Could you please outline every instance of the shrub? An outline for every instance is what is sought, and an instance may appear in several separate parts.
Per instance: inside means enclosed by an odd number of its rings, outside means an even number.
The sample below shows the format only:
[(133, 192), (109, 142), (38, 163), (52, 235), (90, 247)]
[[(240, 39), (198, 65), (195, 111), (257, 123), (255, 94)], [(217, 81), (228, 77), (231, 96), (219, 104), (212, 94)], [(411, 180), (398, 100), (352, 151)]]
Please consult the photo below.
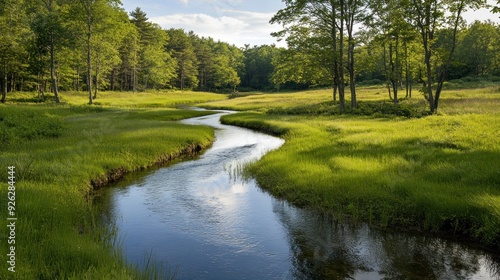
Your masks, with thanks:
[[(352, 115), (382, 117), (390, 117), (395, 116), (395, 117), (418, 118), (426, 116), (431, 113), (422, 108), (417, 104), (409, 104), (402, 102), (396, 106), (391, 102), (379, 101), (368, 101), (366, 102), (359, 102), (357, 108), (346, 108), (346, 112), (343, 114)], [(273, 115), (340, 115), (341, 113), (338, 105), (330, 101), (324, 103), (309, 105), (304, 105), (287, 108), (276, 108), (268, 110), (267, 113)]]

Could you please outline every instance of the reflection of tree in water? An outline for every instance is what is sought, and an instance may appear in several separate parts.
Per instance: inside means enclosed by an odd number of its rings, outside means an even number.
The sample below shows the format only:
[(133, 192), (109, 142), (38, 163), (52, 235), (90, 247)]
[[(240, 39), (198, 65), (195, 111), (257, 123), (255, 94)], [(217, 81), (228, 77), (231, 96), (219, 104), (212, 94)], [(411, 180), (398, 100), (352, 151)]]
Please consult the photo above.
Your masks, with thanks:
[(330, 218), (322, 215), (312, 215), (308, 212), (289, 207), (286, 203), (276, 202), (273, 209), (277, 215), (281, 223), (288, 232), (289, 240), (293, 255), (293, 265), (296, 269), (293, 273), (297, 279), (347, 279), (352, 278), (356, 271), (360, 270), (365, 271), (368, 269), (355, 251), (355, 247), (352, 243), (357, 241), (358, 231), (350, 227), (333, 222)]
[(355, 227), (335, 222), (328, 216), (322, 215), (309, 211), (294, 208), (283, 202), (276, 202), (272, 208), (281, 223), (288, 233), (290, 246), (293, 254), (292, 258), (295, 278), (300, 279), (456, 279), (470, 279), (479, 274), (482, 266), (487, 267), (493, 279), (500, 279), (500, 257), (491, 255), (487, 256), (482, 252), (453, 242), (431, 237), (397, 233), (391, 233), (374, 230), (370, 230), (366, 225)]
[(383, 250), (386, 256), (380, 266), (381, 274), (390, 279), (468, 279), (480, 272), (480, 262), (481, 256), (475, 252), (464, 247), (447, 241), (429, 237), (420, 236), (401, 235), (386, 233), (373, 238)]
[(500, 279), (500, 255), (487, 255), (485, 261), (488, 268), (488, 272), (496, 279)]

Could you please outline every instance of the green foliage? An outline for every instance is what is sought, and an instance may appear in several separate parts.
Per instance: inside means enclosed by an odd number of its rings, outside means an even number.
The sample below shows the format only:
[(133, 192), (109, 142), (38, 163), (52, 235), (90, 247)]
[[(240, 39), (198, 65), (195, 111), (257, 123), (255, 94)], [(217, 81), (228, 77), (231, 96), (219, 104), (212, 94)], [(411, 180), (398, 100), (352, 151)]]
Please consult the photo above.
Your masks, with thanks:
[(454, 61), (456, 66), (452, 70), (457, 72), (450, 72), (450, 78), (460, 78), (466, 76), (472, 76), (500, 74), (497, 68), (498, 62), (500, 58), (496, 50), (499, 46), (500, 42), (500, 30), (498, 26), (492, 22), (482, 22), (476, 21), (470, 25), (467, 29), (462, 32), (460, 40), (461, 42), (457, 50), (457, 55)]
[(241, 73), (242, 87), (249, 88), (256, 90), (271, 90), (275, 87), (270, 78), (274, 70), (273, 59), (277, 56), (280, 51), (277, 47), (273, 46), (266, 46), (268, 45), (250, 47), (249, 45), (246, 45), (244, 51), (244, 68)]
[(167, 48), (172, 54), (178, 63), (177, 68), (177, 78), (176, 87), (182, 90), (187, 89), (194, 89), (198, 83), (198, 63), (193, 44), (183, 29), (171, 29), (167, 31), (170, 38)]
[(171, 54), (165, 50), (165, 46), (169, 41), (169, 37), (167, 33), (158, 26), (149, 22), (145, 12), (143, 12), (140, 8), (136, 8), (136, 10), (130, 13), (131, 17), (131, 21), (137, 29), (138, 33), (138, 49), (131, 49), (135, 61), (131, 70), (134, 72), (133, 88), (143, 89), (154, 88), (161, 89), (165, 88), (173, 81), (176, 76), (177, 64), (177, 60), (171, 56)]
[(223, 42), (216, 42), (211, 38), (201, 38), (193, 33), (191, 31), (188, 35), (193, 45), (198, 61), (198, 84), (197, 89), (205, 91), (222, 91), (228, 89), (234, 92), (241, 82), (240, 78), (243, 65), (243, 52), (238, 48)]

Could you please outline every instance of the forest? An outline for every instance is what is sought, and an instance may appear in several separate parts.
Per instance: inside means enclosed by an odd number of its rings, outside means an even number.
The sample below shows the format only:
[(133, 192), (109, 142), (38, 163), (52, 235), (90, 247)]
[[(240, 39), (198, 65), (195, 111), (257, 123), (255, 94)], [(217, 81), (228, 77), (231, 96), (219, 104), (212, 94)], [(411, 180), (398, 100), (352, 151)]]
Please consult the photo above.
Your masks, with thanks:
[(0, 83), (3, 103), (12, 91), (33, 91), (44, 99), (46, 92), (52, 92), (57, 103), (60, 91), (87, 91), (90, 105), (100, 90), (137, 92), (153, 89), (188, 89), (213, 92), (274, 91), (327, 86), (334, 88), (333, 97), (344, 109), (346, 88), (350, 92), (351, 106), (356, 107), (356, 85), (386, 85), (389, 97), (397, 104), (401, 96), (410, 97), (414, 89), (424, 94), (433, 113), (437, 109), (440, 95), (445, 81), (454, 80), (458, 82), (479, 77), (496, 81), (500, 75), (500, 26), (492, 21), (467, 23), (462, 17), (465, 11), (485, 6), (484, 1), (412, 1), (402, 0), (380, 1), (285, 1), (286, 7), (276, 13), (270, 22), (283, 25), (283, 30), (272, 35), (281, 40), (287, 40), (287, 49), (271, 45), (253, 46), (249, 44), (242, 48), (179, 29), (164, 29), (149, 20), (146, 13), (139, 8), (127, 14), (118, 0), (85, 0), (73, 1), (53, 0), (21, 1), (5, 0), (0, 3)]

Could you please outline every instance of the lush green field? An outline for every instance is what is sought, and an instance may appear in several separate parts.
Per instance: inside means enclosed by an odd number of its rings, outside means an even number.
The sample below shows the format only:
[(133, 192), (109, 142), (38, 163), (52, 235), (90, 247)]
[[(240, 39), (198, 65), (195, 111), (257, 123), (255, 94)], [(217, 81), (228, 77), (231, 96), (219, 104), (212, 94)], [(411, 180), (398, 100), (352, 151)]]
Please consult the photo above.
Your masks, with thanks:
[[(107, 105), (116, 107), (54, 105), (50, 102), (46, 104), (14, 104), (0, 105), (0, 167), (2, 180), (6, 183), (8, 179), (8, 166), (15, 166), (16, 188), (16, 273), (9, 272), (7, 262), (8, 245), (2, 241), (0, 261), (3, 265), (0, 271), (0, 279), (147, 279), (159, 271), (153, 268), (143, 273), (127, 265), (113, 246), (112, 228), (104, 228), (98, 225), (99, 215), (92, 201), (93, 190), (119, 178), (123, 173), (150, 167), (184, 155), (191, 155), (210, 145), (214, 139), (212, 128), (181, 125), (173, 121), (185, 118), (203, 115), (208, 113), (168, 108), (136, 109), (124, 108), (136, 102), (135, 96), (130, 99), (116, 97), (118, 106), (112, 103)], [(188, 104), (196, 100), (207, 100), (221, 98), (212, 94), (194, 94), (183, 99), (178, 96), (171, 100), (151, 94), (142, 94), (141, 107), (181, 103)], [(0, 200), (2, 206), (1, 239), (6, 242), (8, 235), (5, 216), (7, 212), (7, 186), (0, 190)], [(79, 99), (74, 98), (68, 104), (80, 104)], [(11, 97), (21, 100), (26, 94)]]
[[(247, 96), (202, 104), (204, 108), (239, 110), (262, 112), (264, 113), (268, 111), (287, 114), (302, 114), (329, 115), (338, 113), (337, 105), (332, 103), (333, 93), (331, 89), (323, 89), (321, 90), (312, 90), (294, 93), (276, 93), (272, 94), (256, 93)], [(440, 104), (440, 114), (495, 113), (499, 111), (500, 103), (500, 87), (494, 87), (490, 88), (448, 90), (443, 92)], [(357, 95), (362, 107), (369, 105), (379, 106), (379, 108), (372, 109), (373, 113), (380, 113), (380, 105), (384, 109), (388, 107), (393, 107), (388, 95), (387, 89), (379, 86), (360, 88)], [(413, 90), (413, 98), (408, 99), (402, 98), (400, 107), (406, 108), (420, 112), (428, 111), (427, 104), (423, 97), (418, 91)], [(400, 92), (400, 96), (404, 96), (404, 92)]]
[[(63, 105), (56, 105), (51, 101), (41, 102), (31, 93), (21, 93), (8, 97), (8, 105), (0, 105), (0, 167), (7, 182), (8, 166), (16, 166), (16, 234), (16, 275), (0, 269), (0, 279), (126, 279), (147, 278), (158, 270), (141, 272), (127, 265), (113, 248), (112, 232), (97, 225), (98, 213), (92, 202), (92, 191), (121, 176), (123, 172), (143, 169), (185, 154), (193, 153), (209, 145), (213, 139), (213, 131), (208, 128), (179, 125), (173, 121), (206, 113), (171, 108), (179, 105), (219, 100), (204, 106), (256, 111), (224, 117), (226, 122), (261, 130), (284, 137), (288, 142), (279, 150), (271, 153), (248, 168), (264, 188), (297, 204), (321, 209), (334, 214), (339, 218), (370, 222), (374, 225), (393, 226), (432, 231), (442, 230), (477, 240), (486, 245), (500, 247), (500, 134), (500, 95), (497, 88), (444, 92), (439, 115), (419, 118), (396, 117), (376, 112), (378, 104), (383, 104), (382, 109), (390, 108), (384, 89), (374, 87), (360, 90), (359, 98), (366, 113), (376, 113), (371, 116), (337, 115), (329, 90), (279, 94), (258, 94), (226, 100), (225, 96), (205, 93), (170, 92), (166, 93), (102, 93), (96, 101), (97, 106), (86, 106), (85, 93), (61, 93)], [(416, 93), (412, 100), (404, 100), (401, 106), (413, 112), (426, 111), (425, 101)], [(2, 187), (0, 194), (1, 205), (7, 205), (7, 189)], [(0, 223), (2, 239), (7, 240), (6, 219)], [(8, 257), (2, 252), (0, 260), (5, 265)], [(1, 251), (8, 252), (7, 244), (3, 243)]]
[[(500, 247), (500, 92), (497, 87), (488, 89), (448, 91), (443, 93), (440, 114), (421, 118), (358, 116), (332, 116), (312, 111), (308, 113), (295, 108), (314, 105), (328, 97), (328, 91), (319, 91), (291, 94), (258, 95), (211, 103), (212, 108), (220, 107), (245, 110), (259, 109), (260, 112), (247, 112), (223, 117), (224, 122), (261, 130), (283, 136), (288, 141), (282, 148), (267, 155), (260, 161), (250, 166), (249, 170), (265, 189), (298, 205), (321, 209), (343, 219), (366, 221), (379, 226), (393, 226), (416, 230), (437, 231), (473, 239), (496, 250)], [(360, 100), (366, 102), (376, 100), (375, 96), (385, 97), (372, 89), (360, 92)], [(421, 96), (415, 95), (414, 100), (402, 101), (414, 108), (425, 110), (425, 102)], [(275, 113), (284, 108), (291, 108), (286, 115)]]
[[(174, 107), (179, 106), (226, 99), (226, 95), (200, 92), (184, 91), (149, 91), (147, 92), (99, 92), (97, 99), (93, 100), (93, 104), (98, 106), (113, 107), (142, 108), (167, 107)], [(60, 94), (61, 102), (70, 105), (83, 105), (88, 103), (88, 93), (84, 92), (64, 92)], [(17, 93), (12, 97), (8, 96), (8, 101), (11, 100), (15, 102), (42, 102), (36, 93)], [(53, 101), (53, 95), (46, 95), (46, 101), (50, 102)]]

